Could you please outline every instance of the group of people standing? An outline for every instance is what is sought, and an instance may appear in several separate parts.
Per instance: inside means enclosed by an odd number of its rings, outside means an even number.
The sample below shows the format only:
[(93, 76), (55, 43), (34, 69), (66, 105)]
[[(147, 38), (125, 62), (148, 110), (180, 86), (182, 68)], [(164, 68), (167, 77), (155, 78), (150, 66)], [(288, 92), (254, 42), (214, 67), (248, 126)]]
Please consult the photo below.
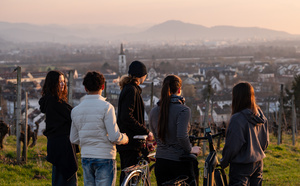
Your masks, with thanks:
[[(84, 185), (116, 185), (116, 152), (120, 154), (121, 170), (137, 163), (140, 152), (139, 146), (132, 137), (136, 135), (147, 135), (149, 141), (157, 140), (155, 173), (158, 185), (182, 175), (188, 176), (189, 185), (196, 185), (194, 164), (190, 162), (182, 162), (180, 157), (187, 154), (200, 154), (200, 147), (190, 145), (189, 136), (191, 109), (184, 104), (185, 99), (181, 96), (182, 88), (182, 80), (177, 75), (168, 75), (163, 82), (160, 99), (156, 106), (151, 110), (149, 119), (150, 129), (146, 127), (144, 117), (145, 109), (140, 85), (145, 81), (147, 74), (146, 66), (141, 61), (133, 61), (129, 67), (128, 75), (122, 77), (119, 83), (121, 91), (118, 103), (117, 118), (114, 107), (101, 96), (104, 87), (105, 78), (101, 73), (94, 71), (87, 72), (83, 80), (83, 84), (87, 93), (81, 100), (79, 105), (73, 108), (67, 103), (67, 88), (64, 74), (59, 71), (51, 71), (47, 74), (42, 91), (42, 97), (39, 102), (41, 111), (46, 115), (46, 127), (44, 134), (47, 138), (47, 159), (52, 165), (52, 185), (77, 185), (77, 172), (78, 166), (76, 155), (80, 150), (83, 171)], [(262, 112), (256, 104), (253, 87), (247, 82), (238, 83), (233, 89), (232, 116), (228, 127), (221, 165), (225, 168), (230, 164), (230, 171), (229, 176), (231, 185), (241, 185), (241, 183), (256, 183), (261, 184), (264, 152), (268, 144), (268, 138), (267, 121)], [(122, 170), (120, 180), (121, 185), (125, 175)]]

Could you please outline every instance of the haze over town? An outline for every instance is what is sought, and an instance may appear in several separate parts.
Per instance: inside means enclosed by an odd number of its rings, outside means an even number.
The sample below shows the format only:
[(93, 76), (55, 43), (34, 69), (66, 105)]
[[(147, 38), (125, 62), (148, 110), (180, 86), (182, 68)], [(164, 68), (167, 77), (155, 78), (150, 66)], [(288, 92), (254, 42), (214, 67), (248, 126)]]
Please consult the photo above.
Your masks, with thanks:
[[(147, 114), (159, 97), (162, 79), (169, 73), (178, 74), (183, 79), (184, 85), (183, 95), (187, 98), (186, 104), (192, 108), (192, 123), (203, 123), (208, 87), (212, 87), (212, 95), (210, 121), (219, 124), (228, 120), (230, 113), (231, 88), (235, 83), (245, 80), (253, 84), (257, 93), (258, 103), (268, 115), (270, 121), (276, 121), (278, 109), (281, 83), (290, 91), (295, 77), (300, 74), (300, 26), (297, 22), (300, 15), (300, 2), (289, 0), (283, 2), (276, 0), (271, 2), (259, 1), (244, 1), (228, 0), (220, 2), (215, 0), (207, 2), (199, 0), (175, 1), (168, 0), (164, 1), (96, 1), (92, 0), (82, 1), (58, 0), (32, 1), (3, 0), (0, 4), (0, 55), (1, 107), (1, 118), (13, 126), (13, 103), (15, 99), (15, 92), (16, 74), (13, 70), (18, 66), (22, 67), (23, 92), (29, 92), (30, 103), (33, 110), (38, 110), (37, 104), (45, 76), (48, 71), (53, 69), (62, 70), (67, 74), (71, 71), (75, 72), (74, 81), (72, 89), (73, 96), (72, 105), (76, 105), (85, 93), (82, 83), (83, 75), (89, 70), (96, 70), (105, 74), (107, 81), (106, 97), (116, 108), (119, 92), (118, 81), (122, 75), (126, 74), (131, 61), (140, 60), (145, 63), (149, 71), (147, 80), (144, 85), (143, 96), (146, 106)], [(120, 61), (122, 54), (126, 62), (125, 71), (120, 71)], [(31, 119), (40, 120), (39, 112), (36, 117)], [(155, 85), (151, 92), (151, 83)]]

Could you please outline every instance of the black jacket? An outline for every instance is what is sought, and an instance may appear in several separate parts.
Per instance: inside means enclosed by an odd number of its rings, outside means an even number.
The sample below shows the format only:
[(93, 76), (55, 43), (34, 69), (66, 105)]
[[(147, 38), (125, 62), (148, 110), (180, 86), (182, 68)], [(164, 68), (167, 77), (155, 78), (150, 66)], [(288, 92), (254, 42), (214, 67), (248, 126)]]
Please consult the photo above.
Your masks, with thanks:
[(53, 96), (49, 95), (44, 95), (39, 101), (40, 109), (42, 113), (45, 113), (46, 117), (45, 121), (46, 123), (46, 128), (44, 132), (43, 131), (44, 135), (48, 137), (66, 135), (70, 136), (71, 118), (71, 113), (72, 107), (67, 103), (63, 101), (59, 103), (58, 99)]
[(127, 150), (133, 150), (138, 148), (137, 145), (136, 141), (133, 140), (133, 136), (136, 135), (148, 135), (149, 131), (145, 125), (144, 118), (144, 103), (141, 96), (142, 90), (135, 82), (128, 83), (130, 84), (125, 85), (120, 94), (118, 105), (118, 111), (117, 122), (121, 133), (126, 133), (129, 138), (129, 143), (126, 145), (118, 145), (117, 147), (118, 151)]
[(67, 180), (74, 175), (77, 171), (78, 167), (75, 150), (74, 146), (71, 143), (69, 137), (70, 133), (71, 121), (71, 116), (70, 116), (72, 108), (70, 105), (63, 101), (59, 103), (58, 98), (50, 95), (44, 95), (39, 101), (41, 113), (45, 113), (46, 117), (46, 128), (43, 135), (47, 136), (47, 160), (59, 169), (62, 170), (63, 175)]

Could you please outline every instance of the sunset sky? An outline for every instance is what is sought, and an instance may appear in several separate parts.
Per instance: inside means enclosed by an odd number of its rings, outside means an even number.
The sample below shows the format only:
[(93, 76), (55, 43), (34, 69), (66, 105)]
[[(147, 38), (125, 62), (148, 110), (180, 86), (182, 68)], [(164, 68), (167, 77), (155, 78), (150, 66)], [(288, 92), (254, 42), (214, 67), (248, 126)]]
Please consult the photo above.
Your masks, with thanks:
[(220, 25), (226, 25), (246, 27), (258, 27), (271, 29), (281, 31), (285, 31), (292, 34), (300, 34), (300, 0), (105, 0), (10, 0), (0, 0), (0, 21), (4, 22), (42, 24), (59, 24), (63, 25), (76, 24), (99, 24), (122, 25), (149, 25), (161, 23), (170, 20), (179, 20), (188, 23), (198, 24), (208, 27)]

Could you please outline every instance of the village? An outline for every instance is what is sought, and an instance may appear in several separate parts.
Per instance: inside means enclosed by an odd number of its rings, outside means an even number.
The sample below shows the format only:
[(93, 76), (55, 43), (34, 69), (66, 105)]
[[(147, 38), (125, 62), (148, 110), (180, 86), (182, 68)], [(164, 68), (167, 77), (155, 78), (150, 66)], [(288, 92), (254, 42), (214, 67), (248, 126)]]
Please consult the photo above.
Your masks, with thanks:
[[(179, 76), (183, 79), (183, 95), (186, 99), (186, 103), (192, 110), (191, 124), (200, 127), (206, 124), (221, 126), (228, 122), (231, 115), (231, 92), (233, 85), (240, 81), (249, 81), (255, 89), (258, 104), (266, 114), (271, 124), (277, 122), (278, 118), (280, 90), (280, 86), (283, 85), (285, 89), (290, 89), (295, 77), (300, 75), (300, 67), (299, 58), (277, 57), (267, 57), (258, 59), (254, 56), (212, 57), (206, 58), (202, 57), (185, 58), (187, 57), (165, 58), (157, 59), (153, 57), (151, 59), (140, 56), (139, 60), (143, 61), (147, 65), (148, 73), (146, 81), (141, 86), (143, 90), (142, 94), (146, 108), (145, 114), (146, 124), (148, 121), (148, 115), (151, 109), (158, 102), (160, 95), (160, 89), (163, 78), (168, 74), (175, 74)], [(24, 117), (25, 102), (24, 97), (26, 91), (29, 99), (28, 123), (33, 131), (39, 124), (37, 135), (42, 135), (42, 131), (45, 129), (44, 116), (39, 110), (38, 101), (41, 95), (41, 88), (47, 71), (31, 71), (27, 64), (21, 74), (22, 88), (22, 112)], [(99, 71), (103, 73), (106, 79), (106, 85), (103, 96), (117, 108), (118, 101), (118, 97), (120, 90), (118, 83), (122, 75), (127, 74), (128, 66), (132, 59), (136, 59), (138, 57), (127, 56), (128, 50), (121, 44), (118, 54), (118, 59), (111, 59), (109, 63), (105, 63), (100, 66), (89, 69)], [(0, 119), (7, 123), (12, 129), (15, 124), (16, 92), (17, 75), (14, 71), (17, 65), (22, 68), (22, 61), (10, 67), (11, 61), (1, 68), (0, 78), (1, 86), (0, 92), (1, 102)], [(71, 96), (68, 102), (73, 106), (78, 105), (81, 97), (86, 94), (82, 84), (84, 72), (79, 66), (77, 70), (70, 65), (61, 69), (54, 64), (49, 68), (62, 70), (72, 82), (68, 84)], [(271, 132), (274, 126), (270, 125)]]

